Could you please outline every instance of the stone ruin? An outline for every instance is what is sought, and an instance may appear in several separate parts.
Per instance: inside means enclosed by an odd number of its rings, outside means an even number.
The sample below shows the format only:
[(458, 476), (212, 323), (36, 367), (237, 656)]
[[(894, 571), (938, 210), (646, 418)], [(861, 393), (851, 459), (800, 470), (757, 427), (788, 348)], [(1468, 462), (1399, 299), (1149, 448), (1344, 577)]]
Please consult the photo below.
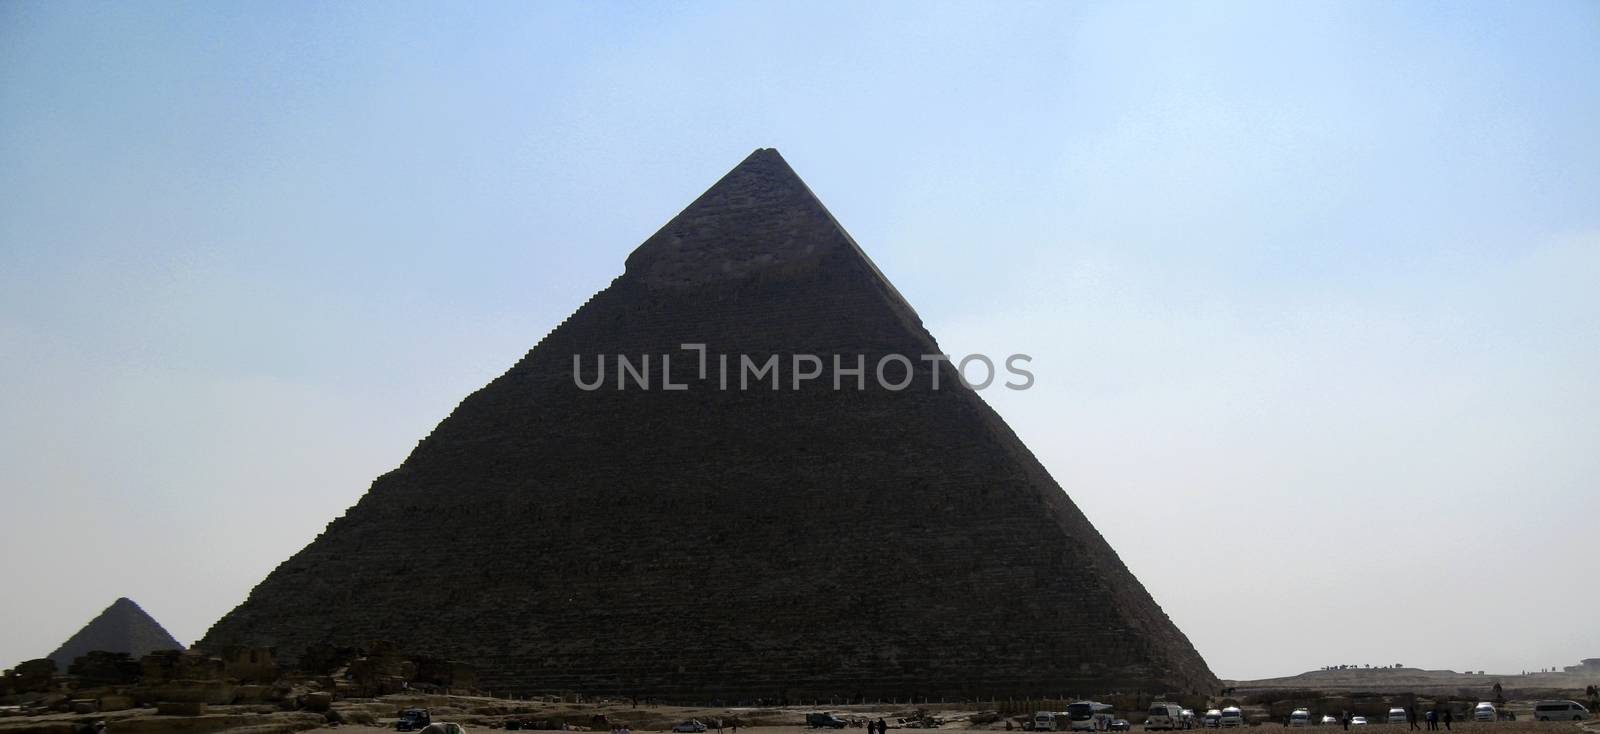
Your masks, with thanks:
[(57, 680), (58, 669), (55, 661), (48, 658), (23, 661), (0, 676), (0, 688), (7, 694), (43, 693), (59, 689), (61, 685)]
[[(578, 692), (683, 701), (934, 696), (978, 698), (1115, 691), (1214, 692), (1221, 685), (1185, 637), (1031, 452), (949, 363), (921, 359), (943, 353), (916, 313), (774, 149), (756, 151), (627, 257), (625, 272), (565, 320), (504, 374), (468, 397), (355, 505), (265, 579), (198, 644), (273, 647), (290, 663), (316, 654), (314, 646), (383, 638), (424, 655), (458, 658), (476, 667), (482, 686), (497, 693)], [(772, 387), (720, 389), (719, 359), (778, 360)], [(801, 378), (795, 354), (867, 364), (864, 385)], [(871, 372), (893, 354), (909, 358), (889, 374), (913, 377), (906, 389), (890, 389)], [(390, 662), (374, 661), (352, 671), (382, 689), (396, 674)], [(574, 361), (589, 369), (609, 357), (602, 389), (579, 387)], [(629, 358), (630, 382), (616, 356)]]
[(74, 686), (93, 688), (136, 684), (140, 681), (142, 674), (142, 664), (126, 652), (109, 652), (96, 650), (77, 658), (67, 667), (67, 672), (74, 680)]
[(65, 711), (80, 713), (108, 712), (138, 707), (155, 707), (168, 714), (203, 715), (207, 706), (275, 703), (290, 709), (325, 710), (334, 697), (369, 697), (408, 690), (423, 693), (478, 694), (475, 670), (459, 661), (403, 654), (387, 643), (377, 642), (362, 648), (333, 649), (320, 660), (329, 667), (316, 670), (279, 668), (274, 649), (230, 645), (214, 656), (197, 650), (158, 650), (135, 660), (126, 653), (92, 651), (73, 660), (66, 675), (58, 673), (53, 659), (29, 660), (0, 675), (0, 697), (22, 705), (19, 714)]

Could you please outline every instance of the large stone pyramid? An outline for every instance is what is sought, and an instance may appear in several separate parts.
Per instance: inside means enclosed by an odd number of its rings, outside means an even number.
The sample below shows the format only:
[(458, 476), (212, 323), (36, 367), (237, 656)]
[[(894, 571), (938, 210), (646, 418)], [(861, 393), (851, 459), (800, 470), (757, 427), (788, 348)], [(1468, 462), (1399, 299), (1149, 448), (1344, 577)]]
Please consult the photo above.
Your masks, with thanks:
[(127, 598), (119, 598), (88, 623), (47, 657), (55, 661), (59, 671), (66, 671), (73, 660), (92, 651), (127, 653), (136, 658), (158, 650), (183, 650), (183, 646), (135, 602)]
[[(1220, 685), (1199, 655), (1025, 446), (948, 364), (939, 365), (940, 389), (931, 388), (936, 344), (915, 313), (774, 149), (757, 150), (629, 256), (624, 273), (556, 328), (505, 374), (466, 398), (396, 469), (378, 478), (360, 502), (271, 574), (197, 645), (208, 650), (227, 644), (273, 645), (289, 659), (310, 644), (387, 640), (412, 653), (457, 657), (479, 666), (484, 687), (497, 692), (570, 690), (688, 700), (860, 696), (1035, 696), (1127, 690), (1209, 691)], [(847, 374), (836, 392), (831, 370), (791, 390), (795, 354), (839, 356), (848, 369), (864, 354), (866, 390)], [(873, 368), (887, 354), (907, 355), (917, 370), (910, 386), (897, 392), (878, 385)], [(780, 356), (780, 390), (764, 377), (739, 390), (740, 357)], [(650, 354), (649, 390), (614, 374), (619, 353), (635, 368)], [(592, 392), (577, 385), (594, 379), (603, 354), (607, 381)], [(670, 357), (670, 381), (687, 389), (663, 389), (661, 355)], [(682, 344), (705, 344), (707, 370), (700, 380), (699, 355)], [(729, 358), (729, 390), (720, 389), (720, 356)], [(905, 369), (890, 362), (887, 383), (902, 383)]]

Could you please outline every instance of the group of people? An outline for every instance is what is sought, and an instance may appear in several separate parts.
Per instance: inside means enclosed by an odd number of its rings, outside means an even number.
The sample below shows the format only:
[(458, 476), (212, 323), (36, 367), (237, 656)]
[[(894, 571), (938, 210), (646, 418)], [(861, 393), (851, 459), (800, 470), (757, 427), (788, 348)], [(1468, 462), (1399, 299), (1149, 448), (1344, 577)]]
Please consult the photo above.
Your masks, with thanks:
[[(1449, 730), (1453, 721), (1453, 712), (1447, 707), (1442, 713), (1436, 708), (1427, 710), (1425, 717), (1428, 731), (1437, 731), (1442, 720), (1445, 729)], [(1411, 706), (1408, 710), (1408, 721), (1412, 730), (1418, 729), (1416, 708)]]
[(887, 729), (887, 725), (884, 719), (880, 717), (875, 721), (868, 721), (865, 726), (868, 730), (867, 734), (886, 734)]

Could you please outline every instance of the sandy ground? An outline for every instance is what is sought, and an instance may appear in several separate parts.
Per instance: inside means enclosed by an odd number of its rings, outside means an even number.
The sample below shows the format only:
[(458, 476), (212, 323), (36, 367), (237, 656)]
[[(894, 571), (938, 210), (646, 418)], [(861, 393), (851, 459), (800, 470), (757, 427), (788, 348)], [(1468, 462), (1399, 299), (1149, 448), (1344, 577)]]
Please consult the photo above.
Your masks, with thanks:
[[(589, 722), (596, 713), (635, 732), (669, 732), (673, 724), (692, 718), (710, 724), (720, 717), (727, 723), (736, 717), (742, 721), (741, 734), (864, 734), (865, 728), (848, 727), (841, 730), (813, 729), (803, 725), (806, 712), (829, 710), (845, 718), (883, 718), (890, 723), (916, 710), (905, 705), (850, 706), (821, 709), (798, 707), (752, 708), (633, 706), (626, 703), (572, 704), (465, 697), (394, 696), (377, 699), (354, 699), (335, 702), (334, 708), (348, 721), (360, 720), (371, 724), (348, 723), (336, 727), (320, 724), (320, 715), (312, 715), (311, 729), (307, 730), (307, 712), (282, 712), (271, 706), (217, 706), (201, 717), (155, 716), (153, 708), (97, 715), (56, 714), (25, 717), (0, 717), (0, 734), (73, 734), (80, 725), (99, 717), (109, 721), (111, 734), (291, 734), (300, 730), (331, 734), (395, 734), (394, 717), (405, 706), (424, 705), (434, 711), (434, 721), (460, 723), (471, 734), (500, 734), (507, 719), (531, 722)], [(1572, 722), (1542, 722), (1522, 720), (1514, 722), (1455, 722), (1447, 734), (1600, 734), (1600, 721)], [(978, 726), (965, 719), (975, 710), (954, 705), (929, 706), (930, 711), (948, 721), (941, 731), (1005, 732), (1004, 720)], [(1305, 727), (1302, 733), (1275, 723), (1245, 727), (1236, 734), (1344, 734), (1344, 728), (1333, 724)], [(1407, 724), (1375, 724), (1352, 728), (1359, 734), (1411, 734)], [(1221, 734), (1225, 732), (1200, 729), (1186, 734)], [(905, 729), (894, 734), (921, 734), (921, 729)], [(1144, 734), (1142, 725), (1132, 730)], [(730, 726), (721, 734), (733, 734)]]
[[(1450, 733), (1461, 732), (1465, 734), (1600, 734), (1600, 722), (1590, 721), (1584, 726), (1574, 722), (1553, 722), (1518, 721), (1514, 722), (1465, 722), (1453, 724)], [(800, 724), (741, 727), (740, 731), (752, 734), (816, 734), (829, 731), (810, 728)], [(1410, 731), (1406, 725), (1375, 724), (1352, 729), (1360, 734), (1405, 734)], [(346, 725), (338, 728), (340, 734), (395, 734), (392, 727)], [(1239, 734), (1273, 734), (1291, 731), (1279, 725), (1264, 724), (1244, 728)], [(981, 730), (987, 731), (1004, 730), (1003, 723), (975, 727), (962, 724), (947, 725), (938, 729), (944, 731)], [(1310, 732), (1343, 733), (1342, 727), (1329, 725), (1306, 727)], [(842, 733), (864, 732), (864, 729), (845, 728)], [(488, 727), (467, 727), (469, 734)], [(1134, 726), (1134, 732), (1143, 732), (1143, 726)], [(793, 715), (798, 718), (803, 717), (803, 712), (794, 711)], [(1203, 734), (1211, 730), (1194, 730), (1194, 734)], [(725, 729), (723, 734), (731, 734), (731, 729)], [(714, 728), (707, 734), (716, 734)]]

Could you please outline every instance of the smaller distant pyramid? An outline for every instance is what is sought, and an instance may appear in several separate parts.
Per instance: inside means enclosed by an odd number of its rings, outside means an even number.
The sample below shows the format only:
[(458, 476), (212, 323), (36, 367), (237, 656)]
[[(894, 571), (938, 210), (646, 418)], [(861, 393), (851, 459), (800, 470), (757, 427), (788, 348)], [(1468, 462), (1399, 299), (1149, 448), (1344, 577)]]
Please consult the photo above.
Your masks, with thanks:
[(155, 620), (134, 602), (127, 598), (119, 598), (47, 657), (57, 662), (57, 669), (64, 672), (73, 660), (92, 651), (99, 651), (127, 653), (136, 658), (157, 650), (184, 650), (183, 646)]

